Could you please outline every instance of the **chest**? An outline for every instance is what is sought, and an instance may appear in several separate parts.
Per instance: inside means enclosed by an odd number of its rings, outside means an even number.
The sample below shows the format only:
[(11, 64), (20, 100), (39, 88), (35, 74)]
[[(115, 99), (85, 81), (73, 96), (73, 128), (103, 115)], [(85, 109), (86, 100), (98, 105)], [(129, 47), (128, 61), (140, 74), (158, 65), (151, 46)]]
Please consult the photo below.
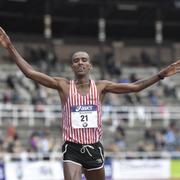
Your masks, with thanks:
[(90, 86), (86, 86), (82, 87), (77, 86), (76, 89), (77, 89), (77, 93), (83, 96), (85, 96), (89, 93), (90, 89)]

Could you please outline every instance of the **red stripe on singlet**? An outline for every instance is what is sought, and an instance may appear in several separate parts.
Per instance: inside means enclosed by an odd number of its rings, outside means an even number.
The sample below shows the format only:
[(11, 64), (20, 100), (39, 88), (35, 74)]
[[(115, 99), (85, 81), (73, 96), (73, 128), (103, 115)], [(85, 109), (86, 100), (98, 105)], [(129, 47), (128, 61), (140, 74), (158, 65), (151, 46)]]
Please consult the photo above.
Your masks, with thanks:
[[(87, 96), (82, 96), (82, 95), (78, 93), (77, 89), (73, 80), (70, 81), (69, 96), (66, 103), (63, 107), (62, 110), (63, 130), (63, 137), (65, 141), (69, 141), (77, 143), (86, 144), (91, 144), (96, 142), (99, 141), (102, 135), (102, 129), (101, 110), (101, 104), (99, 100), (99, 97), (95, 83), (92, 79), (91, 81), (89, 91), (86, 95)], [(97, 114), (98, 120), (97, 118), (98, 127), (96, 128), (72, 128), (71, 119), (71, 106), (76, 106), (78, 105), (96, 105), (97, 107)]]

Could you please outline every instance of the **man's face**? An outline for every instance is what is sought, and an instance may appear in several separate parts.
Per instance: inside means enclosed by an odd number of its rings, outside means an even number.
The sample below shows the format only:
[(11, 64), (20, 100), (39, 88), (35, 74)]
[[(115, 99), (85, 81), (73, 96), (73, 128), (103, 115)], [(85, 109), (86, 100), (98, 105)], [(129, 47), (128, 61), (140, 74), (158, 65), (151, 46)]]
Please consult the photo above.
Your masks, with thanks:
[(89, 55), (85, 52), (79, 52), (75, 53), (72, 57), (72, 68), (76, 76), (77, 75), (87, 75), (89, 72), (92, 66), (91, 67), (90, 59)]

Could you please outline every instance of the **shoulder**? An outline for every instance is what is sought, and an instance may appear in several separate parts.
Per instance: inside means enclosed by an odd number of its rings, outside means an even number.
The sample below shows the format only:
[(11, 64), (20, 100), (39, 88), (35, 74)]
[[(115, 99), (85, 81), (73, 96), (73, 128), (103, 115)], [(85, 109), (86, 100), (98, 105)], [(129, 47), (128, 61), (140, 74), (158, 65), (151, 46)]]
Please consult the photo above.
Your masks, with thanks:
[(65, 78), (59, 77), (55, 77), (53, 78), (57, 81), (58, 85), (62, 86), (67, 85), (71, 84), (70, 83), (70, 80), (69, 80)]
[(96, 82), (96, 85), (99, 86), (107, 86), (109, 84), (113, 83), (113, 82), (106, 80), (100, 80)]
[(100, 81), (96, 81), (95, 83), (97, 87), (98, 88), (102, 90), (104, 90), (108, 85), (109, 84), (112, 82), (105, 80), (98, 80)]

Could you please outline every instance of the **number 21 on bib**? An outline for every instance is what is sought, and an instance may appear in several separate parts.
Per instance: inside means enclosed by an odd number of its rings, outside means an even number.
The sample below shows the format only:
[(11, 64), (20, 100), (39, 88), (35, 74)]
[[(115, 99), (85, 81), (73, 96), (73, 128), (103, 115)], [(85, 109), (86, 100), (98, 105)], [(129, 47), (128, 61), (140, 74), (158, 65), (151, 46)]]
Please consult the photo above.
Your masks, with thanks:
[(71, 117), (72, 127), (75, 128), (97, 128), (97, 106), (95, 105), (82, 105), (80, 106), (72, 106), (71, 109)]

